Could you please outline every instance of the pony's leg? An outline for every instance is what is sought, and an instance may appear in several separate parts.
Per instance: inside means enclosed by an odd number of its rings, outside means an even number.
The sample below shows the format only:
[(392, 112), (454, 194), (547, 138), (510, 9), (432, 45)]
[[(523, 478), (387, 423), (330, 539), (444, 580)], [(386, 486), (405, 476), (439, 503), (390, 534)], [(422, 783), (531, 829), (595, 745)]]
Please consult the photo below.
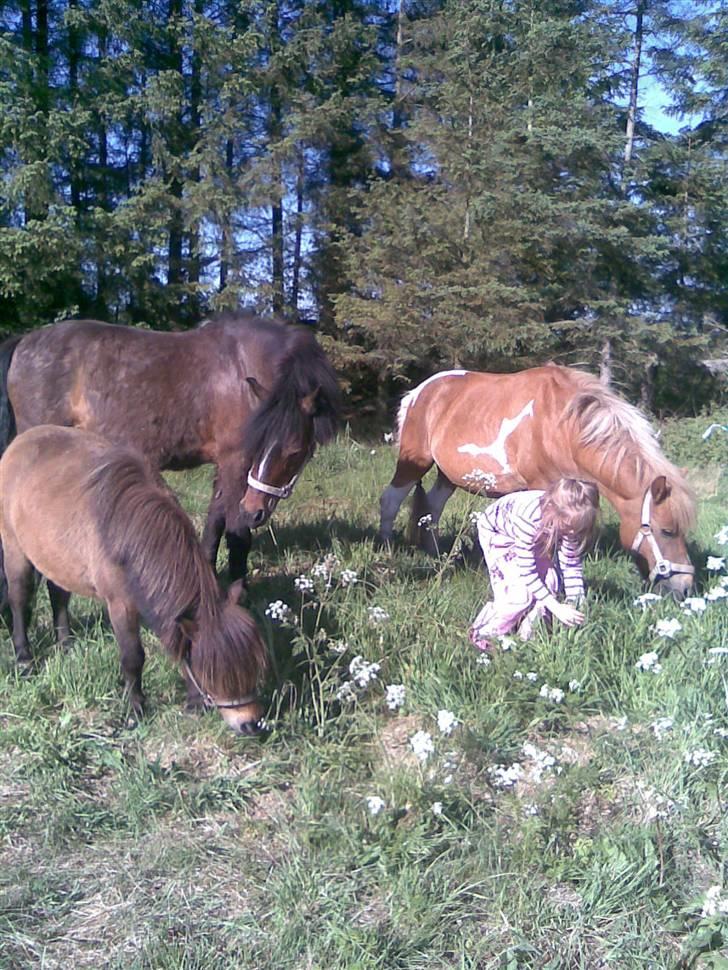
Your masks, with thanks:
[(407, 459), (399, 458), (392, 480), (389, 485), (384, 491), (380, 499), (380, 524), (378, 536), (380, 542), (386, 544), (392, 541), (393, 533), (393, 523), (402, 503), (414, 486), (420, 482), (422, 478), (433, 464), (433, 459), (428, 456), (422, 456), (421, 460), (408, 457)]
[(59, 647), (66, 649), (70, 642), (70, 624), (68, 606), (71, 594), (67, 591), (48, 580), (47, 584), (49, 597), (53, 616), (53, 620), (57, 643)]
[(225, 515), (223, 499), (217, 472), (213, 481), (212, 494), (202, 535), (201, 542), (204, 555), (210, 562), (215, 572), (219, 545), (225, 528)]
[(425, 503), (430, 520), (421, 527), (419, 544), (430, 554), (437, 554), (439, 550), (438, 541), (438, 526), (445, 505), (454, 492), (456, 488), (438, 467), (438, 473), (434, 484), (426, 494)]
[(225, 538), (228, 551), (228, 575), (231, 583), (241, 578), (247, 587), (247, 561), (252, 542), (250, 529), (242, 526), (238, 532), (225, 532)]
[(391, 483), (383, 492), (380, 499), (380, 524), (378, 536), (378, 540), (384, 544), (391, 542), (393, 535), (393, 524), (402, 503), (415, 485), (415, 479), (405, 485), (397, 486)]
[(144, 696), (142, 690), (142, 671), (145, 659), (145, 654), (141, 643), (139, 614), (130, 602), (124, 599), (107, 600), (109, 617), (119, 648), (121, 667), (129, 700), (135, 715), (142, 717), (144, 706)]
[(12, 638), (18, 666), (24, 673), (29, 671), (33, 662), (29, 647), (27, 632), (30, 621), (32, 600), (34, 589), (34, 570), (32, 565), (21, 553), (17, 555), (10, 554), (6, 546), (5, 551), (5, 566), (7, 581), (7, 593), (12, 619)]

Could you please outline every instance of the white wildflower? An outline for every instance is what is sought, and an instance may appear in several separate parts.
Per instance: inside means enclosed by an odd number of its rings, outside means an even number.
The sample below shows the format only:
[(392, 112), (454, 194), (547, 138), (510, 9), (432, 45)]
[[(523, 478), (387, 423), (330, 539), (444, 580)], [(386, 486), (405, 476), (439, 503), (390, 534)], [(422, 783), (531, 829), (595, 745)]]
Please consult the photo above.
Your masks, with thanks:
[(541, 781), (543, 774), (548, 770), (552, 769), (557, 765), (557, 761), (555, 757), (547, 752), (538, 748), (530, 742), (525, 742), (522, 747), (523, 754), (533, 762), (533, 766), (530, 771), (530, 775), (533, 781), (537, 783)]
[(662, 666), (659, 662), (658, 654), (654, 651), (650, 651), (643, 654), (636, 662), (634, 666), (638, 670), (645, 672), (650, 672), (658, 675), (662, 670)]
[(487, 667), (491, 665), (491, 659), (488, 655), (484, 653), (479, 653), (476, 659), (476, 664), (482, 666)]
[(340, 702), (351, 702), (355, 700), (357, 696), (355, 688), (351, 681), (344, 681), (337, 690), (336, 697)]
[(333, 554), (329, 554), (320, 562), (315, 564), (311, 570), (311, 574), (314, 578), (325, 579), (329, 582), (332, 574), (339, 564), (338, 557)]
[(367, 662), (362, 656), (358, 655), (351, 660), (349, 667), (349, 672), (351, 677), (358, 687), (363, 688), (367, 687), (377, 676), (380, 669), (380, 664), (375, 662)]
[(561, 703), (564, 698), (564, 691), (559, 688), (550, 686), (544, 683), (541, 687), (538, 695), (556, 704)]
[(672, 618), (670, 619), (666, 619), (658, 620), (653, 627), (654, 632), (660, 636), (673, 639), (682, 629), (682, 625), (677, 619)]
[(338, 654), (343, 654), (350, 648), (347, 642), (343, 640), (338, 640), (330, 644), (330, 649), (334, 652)]
[(497, 477), (491, 472), (486, 472), (479, 468), (475, 468), (471, 471), (463, 475), (462, 480), (464, 483), (477, 486), (480, 489), (494, 488), (497, 483)]
[(505, 652), (513, 649), (517, 645), (513, 637), (507, 635), (499, 636), (499, 641), (501, 649)]
[(280, 599), (268, 604), (264, 614), (269, 617), (272, 621), (283, 624), (291, 620), (293, 613), (290, 607)]
[(439, 818), (443, 813), (443, 805), (441, 801), (437, 801), (432, 804), (431, 808), (432, 814)]
[(310, 593), (314, 591), (314, 584), (311, 578), (301, 574), (294, 582), (295, 587), (302, 593)]
[(432, 515), (428, 513), (420, 517), (417, 524), (421, 528), (429, 528), (432, 524)]
[(706, 599), (702, 597), (687, 597), (682, 601), (681, 606), (684, 612), (701, 614), (707, 607)]
[(538, 674), (535, 672), (531, 671), (526, 674), (526, 679), (531, 682), (536, 682), (538, 679)]
[(523, 803), (523, 812), (526, 817), (531, 817), (538, 816), (540, 812), (537, 804), (533, 803)]
[(662, 739), (666, 733), (672, 730), (674, 723), (674, 719), (671, 717), (661, 717), (653, 721), (651, 725), (652, 730), (655, 736), (658, 740), (662, 740)]
[(515, 670), (513, 674), (513, 679), (520, 680), (522, 680), (524, 676), (522, 671), (518, 670)]
[(575, 693), (580, 691), (582, 687), (581, 681), (573, 679), (568, 682), (568, 687), (570, 691)]
[(649, 592), (646, 592), (637, 597), (633, 602), (633, 606), (639, 606), (644, 610), (648, 604), (654, 602), (661, 600), (661, 596), (657, 594)]
[(725, 568), (725, 557), (707, 556), (706, 569), (709, 571), (719, 571)]
[(441, 733), (446, 735), (450, 735), (458, 724), (459, 723), (453, 712), (446, 709), (442, 709), (438, 711), (437, 718), (438, 727)]
[(375, 816), (381, 813), (387, 805), (381, 797), (374, 795), (370, 795), (365, 798), (368, 810), (371, 815)]
[(340, 575), (340, 582), (342, 586), (346, 587), (354, 585), (360, 580), (356, 571), (349, 569), (343, 569)]
[(622, 717), (612, 718), (612, 721), (616, 730), (620, 731), (624, 731), (628, 727), (629, 723), (627, 716), (620, 716)]
[(385, 693), (385, 698), (387, 706), (390, 710), (396, 710), (403, 706), (405, 701), (405, 686), (402, 684), (392, 684), (386, 686)]
[(392, 442), (394, 438), (394, 434), (391, 432), (385, 432), (383, 435), (383, 439), (385, 443), (390, 443)]
[(378, 606), (370, 606), (368, 609), (368, 614), (370, 622), (375, 625), (385, 623), (390, 617), (388, 613), (382, 608)]
[(410, 739), (410, 744), (414, 753), (419, 760), (424, 762), (434, 750), (434, 745), (431, 735), (427, 732), (420, 730), (415, 733)]
[(720, 585), (713, 586), (705, 595), (706, 600), (713, 601), (728, 597), (728, 587), (718, 584)]
[(719, 531), (714, 537), (717, 542), (722, 545), (728, 544), (728, 526), (723, 526)]
[(719, 728), (714, 728), (713, 733), (714, 735), (724, 739), (728, 738), (728, 728), (718, 727)]
[(495, 785), (500, 788), (509, 788), (514, 786), (523, 777), (524, 771), (522, 766), (518, 763), (511, 764), (513, 765), (497, 764), (488, 768), (488, 773), (491, 777)]
[(710, 917), (728, 914), (728, 898), (721, 898), (723, 891), (721, 885), (715, 885), (707, 889), (701, 915), (704, 917)]
[(714, 647), (708, 649), (708, 654), (715, 656), (723, 656), (728, 655), (728, 647)]
[(708, 766), (714, 762), (717, 756), (715, 752), (702, 748), (698, 748), (685, 754), (685, 762), (699, 768)]

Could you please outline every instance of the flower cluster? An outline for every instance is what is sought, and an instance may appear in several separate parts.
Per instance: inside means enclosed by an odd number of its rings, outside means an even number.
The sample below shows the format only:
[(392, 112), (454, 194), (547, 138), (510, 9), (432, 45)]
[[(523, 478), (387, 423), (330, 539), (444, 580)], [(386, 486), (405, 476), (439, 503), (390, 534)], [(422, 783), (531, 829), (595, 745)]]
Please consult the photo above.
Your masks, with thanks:
[(662, 670), (662, 666), (659, 662), (658, 654), (654, 651), (650, 651), (643, 654), (636, 662), (634, 666), (637, 670), (645, 672), (650, 672), (654, 674), (659, 674)]
[(353, 586), (360, 580), (356, 571), (349, 569), (343, 569), (340, 575), (340, 582), (343, 587)]
[(459, 723), (453, 712), (445, 709), (440, 709), (437, 714), (437, 719), (438, 727), (441, 733), (448, 736), (452, 733)]
[(707, 767), (715, 761), (717, 756), (715, 752), (702, 748), (698, 748), (685, 754), (685, 759), (686, 763), (692, 765), (697, 768)]
[(385, 623), (390, 617), (388, 613), (382, 608), (378, 606), (370, 606), (368, 609), (368, 614), (370, 623), (377, 625)]
[(396, 710), (403, 706), (405, 702), (405, 695), (406, 693), (404, 684), (392, 684), (386, 686), (385, 695), (386, 704), (389, 710)]
[(496, 787), (501, 788), (510, 788), (516, 785), (518, 781), (522, 779), (524, 772), (522, 767), (518, 762), (511, 765), (496, 764), (488, 768), (488, 773)]
[(558, 704), (562, 702), (565, 696), (564, 691), (559, 688), (549, 686), (549, 685), (545, 683), (540, 687), (539, 696), (548, 700), (556, 704)]
[(497, 477), (491, 472), (486, 472), (481, 469), (475, 468), (461, 477), (465, 484), (475, 485), (480, 489), (485, 490), (496, 487), (497, 481)]
[(279, 599), (269, 603), (265, 610), (265, 615), (269, 617), (273, 622), (284, 624), (288, 622), (292, 622), (293, 616), (293, 612), (288, 605)]
[(294, 582), (295, 588), (302, 593), (313, 593), (315, 588), (313, 580), (309, 577), (305, 575), (299, 575)]
[(367, 662), (362, 656), (358, 655), (351, 660), (349, 667), (349, 672), (352, 679), (359, 688), (367, 688), (371, 682), (377, 678), (381, 665), (376, 662)]
[(366, 805), (368, 810), (371, 815), (375, 816), (381, 813), (387, 805), (380, 796), (370, 795), (365, 798)]
[(653, 629), (656, 634), (665, 638), (674, 639), (677, 634), (682, 630), (682, 625), (676, 618), (658, 620), (654, 625)]
[(661, 717), (652, 722), (651, 726), (653, 733), (658, 740), (662, 740), (665, 734), (672, 730), (674, 723), (674, 719), (671, 717)]
[(434, 753), (434, 744), (431, 735), (427, 732), (420, 730), (415, 733), (410, 739), (410, 745), (416, 757), (422, 762), (426, 761), (430, 754)]
[(728, 899), (722, 896), (723, 890), (720, 885), (714, 885), (706, 891), (704, 902), (701, 915), (704, 917), (712, 917), (718, 915), (728, 915)]

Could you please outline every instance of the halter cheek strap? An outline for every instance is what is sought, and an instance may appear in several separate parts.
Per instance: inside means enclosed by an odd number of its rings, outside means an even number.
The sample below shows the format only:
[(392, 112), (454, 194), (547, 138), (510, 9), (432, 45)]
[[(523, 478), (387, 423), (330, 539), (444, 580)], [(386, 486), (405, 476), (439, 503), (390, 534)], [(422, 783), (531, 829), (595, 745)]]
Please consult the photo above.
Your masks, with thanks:
[(644, 494), (641, 512), (641, 525), (631, 546), (633, 552), (638, 551), (642, 543), (646, 539), (655, 559), (655, 564), (649, 574), (649, 581), (654, 582), (657, 577), (664, 579), (674, 574), (694, 575), (694, 567), (688, 563), (675, 563), (665, 558), (662, 553), (655, 537), (650, 523), (652, 495), (650, 487)]
[(246, 706), (253, 703), (257, 702), (258, 698), (256, 694), (252, 692), (232, 701), (217, 701), (208, 691), (204, 690), (198, 682), (193, 673), (190, 664), (186, 658), (182, 663), (185, 672), (193, 685), (208, 705), (220, 709), (229, 709)]

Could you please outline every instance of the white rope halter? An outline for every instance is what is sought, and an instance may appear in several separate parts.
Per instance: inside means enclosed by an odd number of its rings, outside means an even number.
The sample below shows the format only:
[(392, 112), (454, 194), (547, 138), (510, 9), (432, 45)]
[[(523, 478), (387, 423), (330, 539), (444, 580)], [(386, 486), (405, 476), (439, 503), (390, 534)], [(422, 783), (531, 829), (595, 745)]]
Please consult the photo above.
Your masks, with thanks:
[(674, 574), (694, 574), (694, 567), (688, 563), (676, 563), (664, 558), (653, 532), (650, 522), (652, 495), (651, 490), (648, 486), (644, 496), (641, 511), (641, 525), (631, 546), (633, 553), (638, 550), (646, 538), (655, 558), (655, 564), (649, 574), (649, 580), (652, 584), (657, 577), (664, 579)]
[(256, 489), (261, 492), (275, 497), (279, 499), (284, 499), (289, 497), (299, 476), (295, 475), (287, 484), (281, 487), (276, 486), (265, 483), (254, 477), (250, 470), (247, 477), (247, 483)]

